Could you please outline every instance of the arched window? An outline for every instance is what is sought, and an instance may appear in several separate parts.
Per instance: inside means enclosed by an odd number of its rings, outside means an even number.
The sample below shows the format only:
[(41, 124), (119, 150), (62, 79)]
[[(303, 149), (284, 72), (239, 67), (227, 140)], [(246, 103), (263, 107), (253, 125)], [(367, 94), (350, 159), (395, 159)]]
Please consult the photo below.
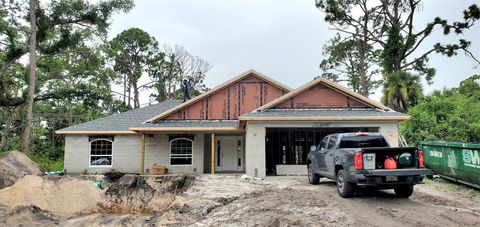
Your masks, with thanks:
[(90, 166), (101, 167), (110, 167), (112, 164), (112, 141), (103, 139), (97, 139), (99, 140), (95, 140), (91, 141), (90, 150)]
[(170, 165), (192, 165), (193, 154), (192, 147), (192, 140), (183, 138), (177, 138), (179, 139), (175, 139), (170, 142)]

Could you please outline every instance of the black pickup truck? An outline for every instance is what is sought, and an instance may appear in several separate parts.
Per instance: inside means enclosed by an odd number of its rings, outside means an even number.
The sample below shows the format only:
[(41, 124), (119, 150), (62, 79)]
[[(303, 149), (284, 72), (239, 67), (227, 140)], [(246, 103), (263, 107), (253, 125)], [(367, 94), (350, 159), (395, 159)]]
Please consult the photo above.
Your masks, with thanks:
[(336, 180), (337, 190), (341, 197), (346, 198), (353, 196), (355, 190), (360, 187), (369, 187), (377, 189), (394, 189), (396, 196), (407, 198), (411, 196), (413, 192), (414, 185), (422, 182), (425, 175), (431, 175), (431, 170), (424, 168), (424, 157), (422, 151), (413, 147), (391, 148), (383, 136), (379, 133), (349, 133), (333, 134), (325, 137), (318, 146), (312, 146), (307, 158), (308, 177), (310, 184), (318, 184), (321, 176)]

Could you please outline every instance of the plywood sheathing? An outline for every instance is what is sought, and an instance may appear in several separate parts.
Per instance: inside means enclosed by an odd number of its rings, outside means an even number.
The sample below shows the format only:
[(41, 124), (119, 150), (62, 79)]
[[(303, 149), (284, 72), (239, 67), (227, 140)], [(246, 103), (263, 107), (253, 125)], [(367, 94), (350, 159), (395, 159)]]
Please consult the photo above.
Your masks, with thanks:
[(289, 99), (288, 99), (271, 108), (278, 109), (289, 109), (291, 108), (300, 109), (331, 108), (363, 108), (370, 107), (353, 99), (348, 96), (321, 84), (317, 84), (311, 87)]
[(358, 108), (369, 107), (384, 110), (389, 110), (388, 108), (381, 104), (354, 92), (340, 85), (330, 81), (324, 78), (320, 77), (264, 105), (255, 110), (259, 111), (267, 109), (293, 109), (298, 108), (302, 109), (315, 108)]
[(276, 99), (285, 93), (290, 91), (291, 89), (284, 85), (253, 70), (250, 70), (207, 92), (172, 109), (154, 117), (145, 122), (149, 122), (162, 119), (177, 120), (234, 120), (244, 113), (250, 112), (266, 103)]

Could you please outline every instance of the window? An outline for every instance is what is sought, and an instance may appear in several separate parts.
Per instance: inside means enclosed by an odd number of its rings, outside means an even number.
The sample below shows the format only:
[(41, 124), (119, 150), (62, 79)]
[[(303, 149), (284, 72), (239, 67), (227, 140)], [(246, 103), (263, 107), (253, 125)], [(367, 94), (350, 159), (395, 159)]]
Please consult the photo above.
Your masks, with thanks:
[(99, 140), (95, 140), (91, 141), (90, 154), (90, 166), (102, 167), (105, 166), (111, 166), (112, 164), (112, 141), (103, 139), (97, 139)]
[(336, 146), (336, 136), (331, 136), (329, 142), (328, 141), (328, 145), (327, 149), (331, 149), (334, 148), (335, 144)]
[(183, 138), (178, 138), (180, 139), (175, 139), (171, 141), (170, 150), (171, 154), (170, 155), (170, 165), (192, 165), (193, 152), (192, 151), (192, 140), (187, 139)]
[(327, 141), (328, 139), (328, 137), (325, 137), (321, 142), (318, 149), (320, 151), (325, 150)]
[(358, 148), (377, 147), (388, 147), (388, 144), (385, 139), (381, 136), (347, 136), (342, 138), (340, 144), (340, 148)]

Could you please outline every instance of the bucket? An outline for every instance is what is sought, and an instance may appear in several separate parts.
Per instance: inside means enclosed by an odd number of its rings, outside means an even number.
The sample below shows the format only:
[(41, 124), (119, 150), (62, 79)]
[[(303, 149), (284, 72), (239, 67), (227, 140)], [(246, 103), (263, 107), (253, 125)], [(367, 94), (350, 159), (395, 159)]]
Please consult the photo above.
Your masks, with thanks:
[(166, 166), (162, 165), (153, 164), (151, 168), (151, 175), (162, 175), (166, 174), (167, 170)]

